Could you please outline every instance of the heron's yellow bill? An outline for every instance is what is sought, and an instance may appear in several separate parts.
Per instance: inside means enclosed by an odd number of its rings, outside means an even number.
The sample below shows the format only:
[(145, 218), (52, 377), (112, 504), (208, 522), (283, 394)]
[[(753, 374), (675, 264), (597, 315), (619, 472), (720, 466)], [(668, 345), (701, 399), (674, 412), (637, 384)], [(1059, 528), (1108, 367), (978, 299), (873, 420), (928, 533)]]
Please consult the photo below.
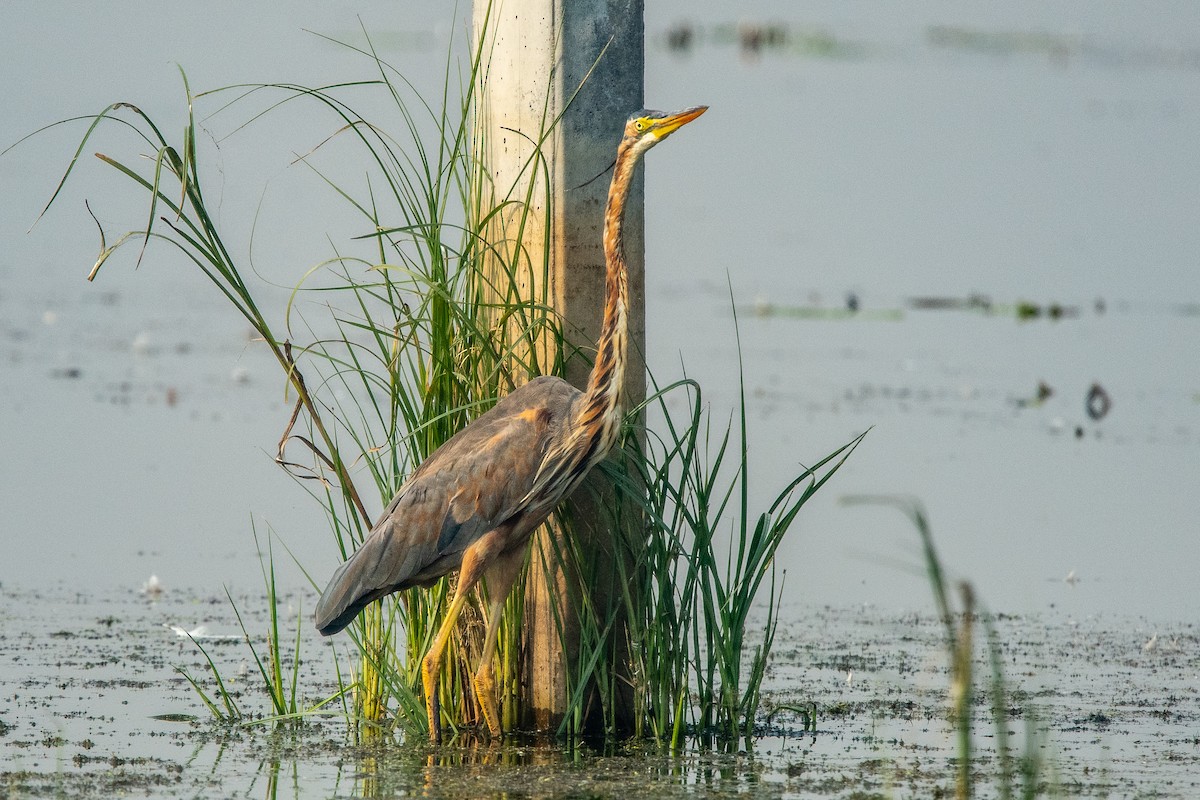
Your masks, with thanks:
[(664, 138), (701, 115), (707, 110), (708, 106), (703, 105), (686, 109), (664, 117), (657, 123), (656, 130), (660, 139)]

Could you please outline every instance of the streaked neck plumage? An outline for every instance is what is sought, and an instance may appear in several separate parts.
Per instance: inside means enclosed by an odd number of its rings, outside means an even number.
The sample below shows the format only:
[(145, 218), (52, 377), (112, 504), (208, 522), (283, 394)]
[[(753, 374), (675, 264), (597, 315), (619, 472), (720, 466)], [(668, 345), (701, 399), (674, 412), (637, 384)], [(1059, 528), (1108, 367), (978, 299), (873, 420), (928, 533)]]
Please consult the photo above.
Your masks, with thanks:
[(619, 147), (605, 212), (603, 238), (606, 267), (606, 286), (604, 312), (596, 357), (577, 420), (584, 430), (596, 430), (598, 438), (594, 461), (602, 458), (616, 441), (621, 426), (621, 398), (624, 388), (628, 346), (627, 310), (628, 306), (628, 279), (624, 248), (623, 229), (625, 207), (636, 166), (646, 148), (635, 142), (623, 141)]

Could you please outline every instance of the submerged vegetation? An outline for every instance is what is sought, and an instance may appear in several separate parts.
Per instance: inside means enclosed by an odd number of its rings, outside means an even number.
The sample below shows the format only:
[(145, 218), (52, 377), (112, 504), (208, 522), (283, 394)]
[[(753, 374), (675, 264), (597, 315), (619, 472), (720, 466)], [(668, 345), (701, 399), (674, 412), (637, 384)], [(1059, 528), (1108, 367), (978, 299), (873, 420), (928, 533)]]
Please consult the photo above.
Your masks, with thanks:
[[(456, 87), (448, 61), (442, 103), (427, 103), (365, 40), (359, 50), (375, 74), (366, 80), (315, 88), (281, 84), (244, 86), (193, 95), (186, 82), (187, 120), (182, 139), (173, 144), (148, 113), (122, 102), (93, 117), (51, 204), (102, 127), (134, 132), (145, 161), (98, 152), (97, 157), (149, 197), (147, 222), (110, 243), (101, 225), (101, 251), (89, 279), (119, 250), (133, 248), (140, 264), (152, 245), (168, 244), (203, 273), (245, 319), (272, 354), (296, 400), (276, 457), (321, 504), (344, 558), (371, 529), (371, 496), (385, 504), (410, 472), (454, 433), (515, 386), (539, 374), (563, 374), (562, 325), (546, 297), (546, 255), (525, 250), (510, 232), (530, 225), (530, 192), (547, 180), (540, 146), (558, 120), (525, 135), (536, 145), (521, 181), (502, 187), (491, 181), (474, 112), (487, 70), (480, 47)], [(569, 695), (559, 734), (630, 732), (678, 747), (686, 735), (716, 736), (731, 746), (755, 731), (762, 680), (775, 634), (781, 577), (773, 571), (773, 554), (802, 506), (842, 464), (861, 436), (801, 472), (762, 514), (749, 508), (745, 402), (737, 431), (713, 429), (695, 382), (683, 381), (658, 391), (627, 415), (623, 456), (604, 466), (606, 501), (609, 561), (599, 566), (575, 535), (547, 538), (561, 545), (528, 561), (526, 571), (563, 569), (570, 577), (566, 609), (551, 595), (555, 620), (579, 619), (579, 640), (562, 642)], [(195, 104), (232, 96), (221, 112), (266, 98), (264, 114), (293, 103), (313, 104), (336, 120), (336, 131), (297, 163), (314, 171), (359, 217), (364, 231), (300, 278), (279, 325), (261, 306), (256, 286), (224, 240), (205, 189), (208, 176)], [(307, 708), (296, 701), (299, 640), (289, 654), (274, 613), (274, 561), (269, 555), (263, 573), (272, 609), (266, 654), (250, 648), (275, 720), (296, 719), (342, 696), (344, 712), (358, 737), (400, 729), (425, 734), (418, 661), (437, 629), (451, 593), (449, 581), (375, 602), (348, 630), (356, 652), (351, 665), (337, 664), (341, 691)], [(450, 645), (438, 688), (447, 722), (456, 729), (480, 721), (469, 679), (481, 647), (479, 625), (465, 624)], [(521, 688), (523, 590), (520, 583), (508, 603), (500, 636), (498, 677), (503, 724), (509, 730), (524, 720)], [(231, 721), (244, 717), (212, 660), (207, 661), (217, 689), (183, 673), (215, 717)], [(350, 142), (369, 174), (357, 189), (321, 162), (320, 153), (334, 141)], [(389, 100), (391, 121), (367, 120), (347, 98), (368, 89)], [(761, 641), (746, 640), (749, 611), (764, 600), (768, 617)], [(318, 296), (329, 318), (310, 319), (303, 298)], [(553, 520), (569, 533), (577, 527), (569, 502)], [(682, 419), (668, 409), (667, 393), (687, 395)], [(650, 430), (642, 428), (648, 410), (659, 418)]]

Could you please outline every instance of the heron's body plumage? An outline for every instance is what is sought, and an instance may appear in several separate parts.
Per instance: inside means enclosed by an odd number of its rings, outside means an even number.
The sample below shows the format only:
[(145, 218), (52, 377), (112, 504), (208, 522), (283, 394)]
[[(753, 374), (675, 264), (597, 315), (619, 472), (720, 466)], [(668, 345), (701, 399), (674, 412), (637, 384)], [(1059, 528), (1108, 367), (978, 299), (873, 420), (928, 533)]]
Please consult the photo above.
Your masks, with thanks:
[(431, 454), (401, 487), (359, 550), (335, 572), (316, 609), (316, 625), (325, 636), (343, 629), (370, 601), (409, 587), (427, 585), (461, 566), (465, 550), (489, 532), (500, 532), (500, 552), (524, 547), (532, 531), (543, 522), (563, 494), (529, 497), (547, 454), (558, 443), (582, 393), (561, 379), (544, 375), (516, 389)]

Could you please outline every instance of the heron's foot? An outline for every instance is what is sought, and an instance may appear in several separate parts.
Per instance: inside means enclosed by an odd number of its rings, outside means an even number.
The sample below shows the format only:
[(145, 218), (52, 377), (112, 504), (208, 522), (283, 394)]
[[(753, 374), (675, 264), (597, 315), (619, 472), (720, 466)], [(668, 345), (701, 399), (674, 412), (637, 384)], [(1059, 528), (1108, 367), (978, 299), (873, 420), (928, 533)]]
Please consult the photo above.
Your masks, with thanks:
[(474, 677), (473, 683), (477, 699), (484, 716), (484, 720), (492, 736), (500, 737), (502, 731), (495, 685), (490, 665), (482, 665)]
[(440, 702), (437, 689), (437, 681), (436, 666), (431, 664), (428, 659), (422, 661), (422, 679), (425, 696), (429, 727), (430, 743), (436, 745), (441, 745), (440, 712)]

